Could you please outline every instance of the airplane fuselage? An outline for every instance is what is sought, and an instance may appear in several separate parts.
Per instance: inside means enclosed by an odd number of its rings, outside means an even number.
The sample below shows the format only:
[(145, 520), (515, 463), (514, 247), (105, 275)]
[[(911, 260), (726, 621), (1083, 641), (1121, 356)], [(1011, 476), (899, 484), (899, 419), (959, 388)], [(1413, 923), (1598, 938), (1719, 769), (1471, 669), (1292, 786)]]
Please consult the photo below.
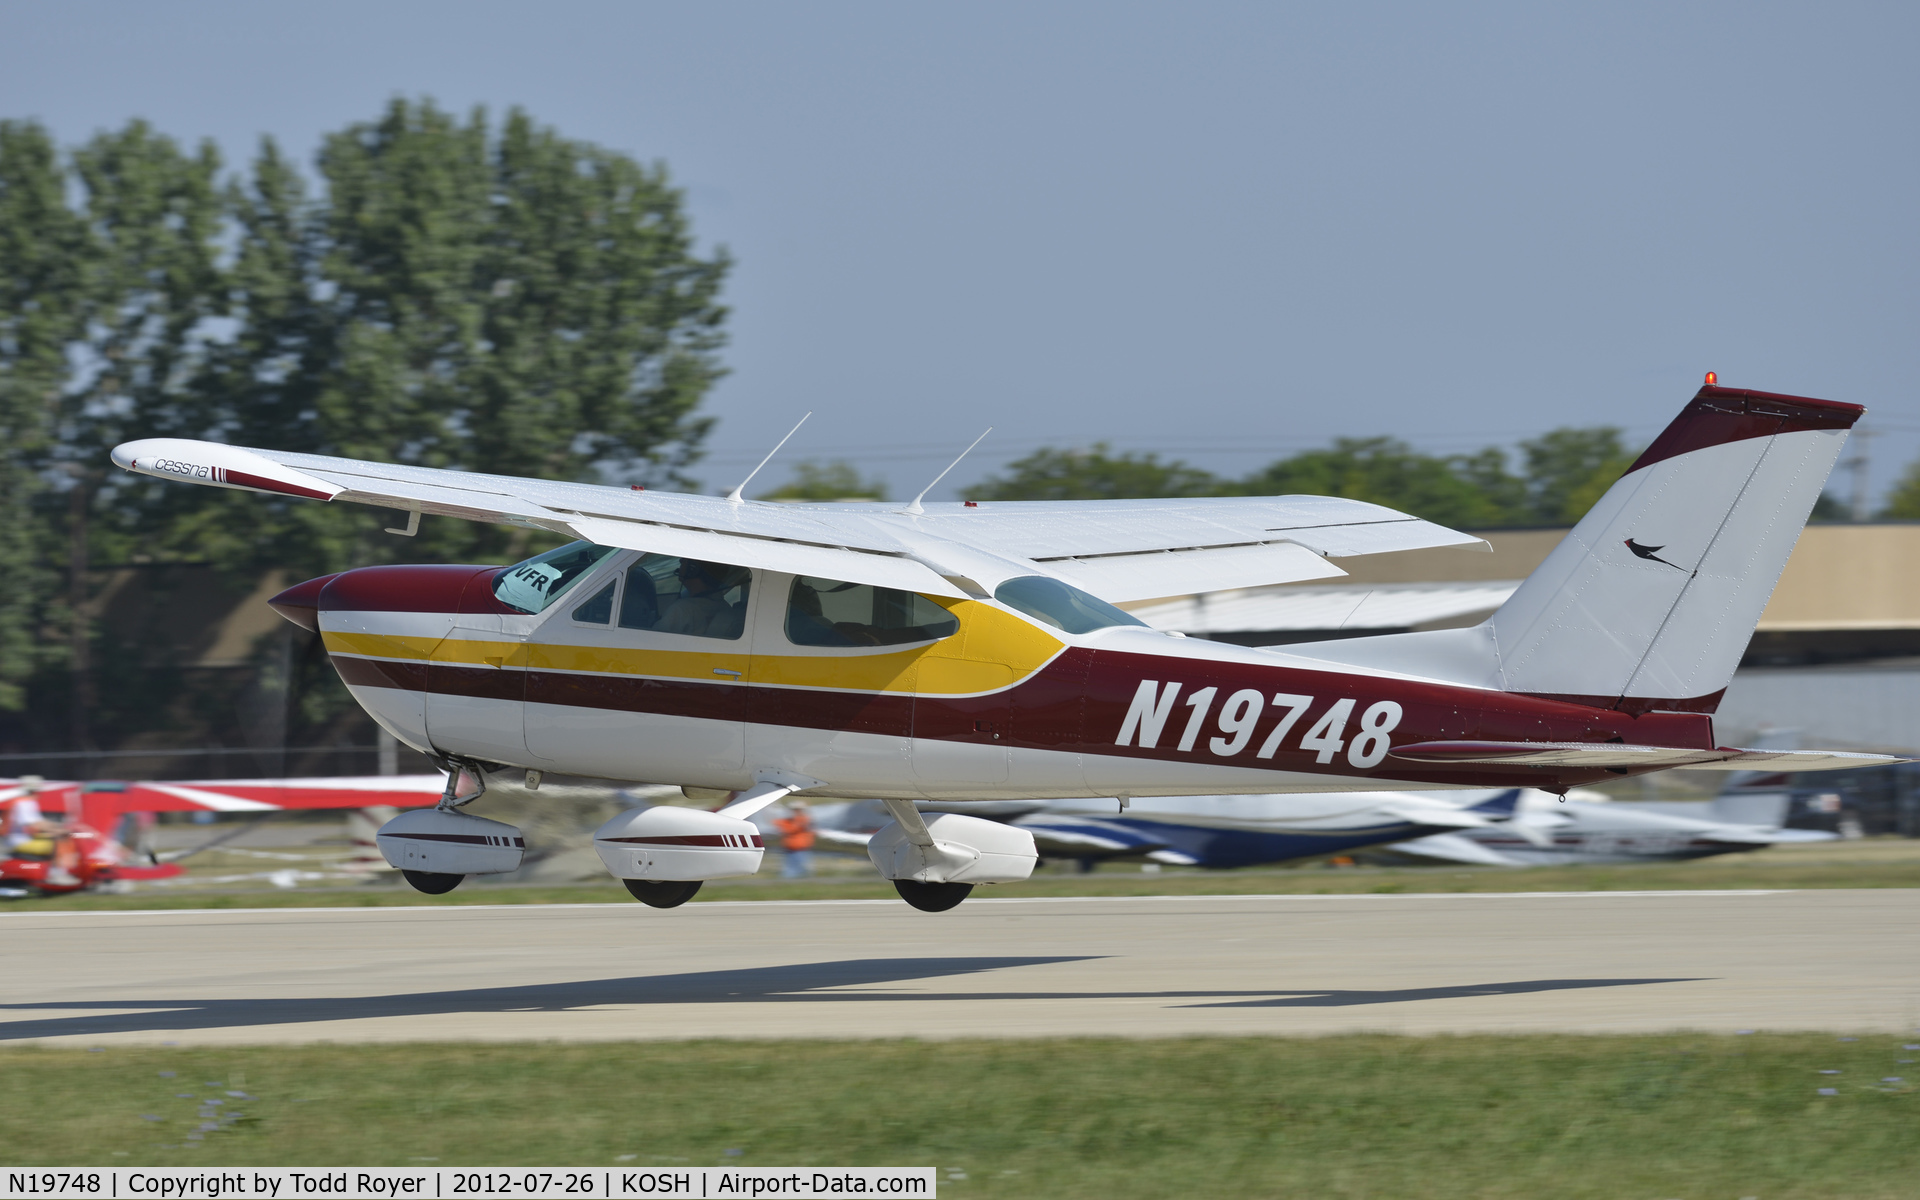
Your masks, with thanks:
[[(1621, 772), (1395, 760), (1393, 747), (1435, 741), (1612, 742), (1712, 748), (1711, 717), (1695, 713), (1631, 713), (1322, 662), (1306, 654), (1178, 638), (1132, 623), (1072, 633), (991, 598), (906, 597), (935, 618), (881, 644), (820, 644), (874, 633), (843, 621), (840, 634), (812, 632), (828, 582), (762, 570), (732, 575), (734, 604), (709, 603), (703, 634), (674, 628), (669, 591), (643, 595), (638, 552), (610, 551), (539, 613), (502, 601), (517, 585), (498, 567), (369, 567), (307, 582), (275, 599), (279, 612), (320, 631), (331, 659), (355, 698), (397, 738), (427, 753), (574, 775), (739, 791), (774, 770), (817, 781), (813, 794), (940, 801), (1501, 786), (1560, 788), (1606, 779)], [(614, 618), (616, 584), (653, 607), (630, 629)]]

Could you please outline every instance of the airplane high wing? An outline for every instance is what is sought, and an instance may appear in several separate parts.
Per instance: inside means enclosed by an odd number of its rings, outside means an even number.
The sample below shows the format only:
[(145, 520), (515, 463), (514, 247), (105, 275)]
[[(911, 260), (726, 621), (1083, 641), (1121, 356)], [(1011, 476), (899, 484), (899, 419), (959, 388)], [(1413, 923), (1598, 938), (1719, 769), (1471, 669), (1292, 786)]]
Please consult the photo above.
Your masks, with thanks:
[(952, 503), (925, 505), (917, 513), (892, 504), (777, 504), (404, 466), (179, 439), (145, 439), (116, 447), (113, 461), (134, 473), (236, 489), (369, 504), (405, 511), (535, 527), (598, 544), (955, 597), (976, 593), (1015, 571), (1059, 575), (1112, 603), (1164, 595), (1343, 576), (1325, 559), (1442, 546), (1488, 548), (1485, 541), (1360, 500), (1305, 496), (1063, 502)]
[(869, 855), (910, 904), (935, 911), (960, 902), (975, 884), (1026, 879), (1038, 854), (1035, 832), (964, 813), (914, 807), (1015, 801), (1573, 786), (1685, 765), (1793, 770), (1894, 761), (1815, 751), (1785, 755), (1720, 747), (1711, 717), (1861, 406), (1720, 387), (1710, 380), (1529, 579), (1482, 626), (1257, 649), (1167, 635), (1113, 606), (1122, 601), (1340, 575), (1328, 558), (1483, 542), (1362, 501), (1302, 496), (1024, 503), (783, 505), (436, 470), (172, 439), (130, 442), (112, 451), (121, 468), (158, 478), (316, 500), (365, 503), (417, 514), (509, 523), (580, 539), (512, 566), (369, 566), (302, 582), (270, 601), (284, 617), (316, 632), (354, 698), (393, 735), (476, 786), (382, 827), (380, 849), (422, 891), (518, 867), (524, 841), (514, 827), (460, 811), (487, 786), (519, 777), (532, 792), (580, 779), (656, 783), (736, 795), (717, 813), (662, 805), (616, 816), (593, 839), (604, 863), (643, 902), (666, 908), (688, 900), (703, 881), (757, 870), (765, 841), (747, 817), (786, 796), (881, 801), (892, 818), (868, 840)]

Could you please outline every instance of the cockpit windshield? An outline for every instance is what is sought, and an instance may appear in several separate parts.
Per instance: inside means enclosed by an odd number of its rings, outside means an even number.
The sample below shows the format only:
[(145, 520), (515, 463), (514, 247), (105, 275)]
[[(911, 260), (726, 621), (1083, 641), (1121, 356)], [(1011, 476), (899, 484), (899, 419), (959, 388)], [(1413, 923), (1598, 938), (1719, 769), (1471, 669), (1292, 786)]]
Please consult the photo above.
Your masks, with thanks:
[(606, 557), (616, 552), (615, 548), (578, 541), (533, 557), (501, 572), (494, 581), (494, 595), (500, 601), (522, 612), (533, 614), (540, 613)]
[(1145, 626), (1144, 622), (1093, 595), (1055, 579), (1041, 576), (1015, 577), (1001, 583), (995, 591), (994, 598), (1004, 604), (1065, 632), (1079, 634), (1114, 626), (1126, 625)]

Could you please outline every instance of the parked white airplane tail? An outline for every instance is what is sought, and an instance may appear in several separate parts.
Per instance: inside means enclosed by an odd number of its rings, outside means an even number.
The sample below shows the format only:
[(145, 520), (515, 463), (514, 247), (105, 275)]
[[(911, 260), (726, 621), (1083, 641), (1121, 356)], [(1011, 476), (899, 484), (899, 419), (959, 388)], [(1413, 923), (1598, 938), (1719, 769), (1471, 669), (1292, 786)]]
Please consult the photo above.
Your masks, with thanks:
[(1701, 391), (1497, 612), (1479, 627), (1288, 646), (1292, 653), (1628, 711), (1715, 711), (1854, 422), (1866, 411), (1858, 405), (1710, 386)]

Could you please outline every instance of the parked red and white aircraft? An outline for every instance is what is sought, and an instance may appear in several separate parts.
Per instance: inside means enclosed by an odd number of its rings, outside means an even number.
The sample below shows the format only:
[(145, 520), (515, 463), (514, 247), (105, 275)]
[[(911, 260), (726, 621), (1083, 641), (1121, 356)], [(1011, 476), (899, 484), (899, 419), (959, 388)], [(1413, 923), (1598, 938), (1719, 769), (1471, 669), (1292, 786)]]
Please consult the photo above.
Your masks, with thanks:
[[(1031, 837), (1005, 825), (951, 812), (924, 818), (911, 801), (1523, 786), (1555, 790), (1673, 767), (1815, 769), (1887, 762), (1878, 756), (1729, 749), (1715, 741), (1712, 714), (1861, 406), (1719, 387), (1711, 380), (1492, 619), (1477, 627), (1255, 649), (1161, 634), (1113, 606), (1129, 600), (1344, 575), (1328, 558), (1484, 542), (1373, 504), (1311, 496), (1010, 503), (786, 505), (712, 497), (492, 476), (173, 439), (126, 442), (111, 455), (127, 471), (198, 484), (406, 510), (411, 534), (421, 513), (520, 525), (580, 540), (513, 566), (373, 566), (307, 581), (271, 601), (282, 615), (318, 632), (352, 694), (396, 738), (483, 781), (507, 771), (670, 783), (739, 794), (717, 813), (658, 806), (617, 817), (595, 835), (601, 857), (639, 899), (662, 907), (684, 902), (704, 880), (757, 870), (762, 843), (746, 816), (790, 793), (885, 801), (895, 821), (871, 840), (873, 862), (917, 908), (951, 908), (976, 884), (1025, 879), (1035, 859)], [(382, 830), (382, 851), (422, 890), (446, 891), (468, 874), (513, 870), (521, 853), (513, 827), (462, 813), (452, 786), (437, 810), (404, 814)]]
[(282, 810), (408, 808), (433, 805), (444, 790), (442, 776), (432, 775), (157, 782), (80, 782), (33, 779), (0, 780), (0, 897), (70, 893), (121, 882), (165, 879), (183, 874), (178, 863), (141, 855), (131, 847), (141, 840), (127, 832), (126, 820), (166, 811), (267, 814)]

